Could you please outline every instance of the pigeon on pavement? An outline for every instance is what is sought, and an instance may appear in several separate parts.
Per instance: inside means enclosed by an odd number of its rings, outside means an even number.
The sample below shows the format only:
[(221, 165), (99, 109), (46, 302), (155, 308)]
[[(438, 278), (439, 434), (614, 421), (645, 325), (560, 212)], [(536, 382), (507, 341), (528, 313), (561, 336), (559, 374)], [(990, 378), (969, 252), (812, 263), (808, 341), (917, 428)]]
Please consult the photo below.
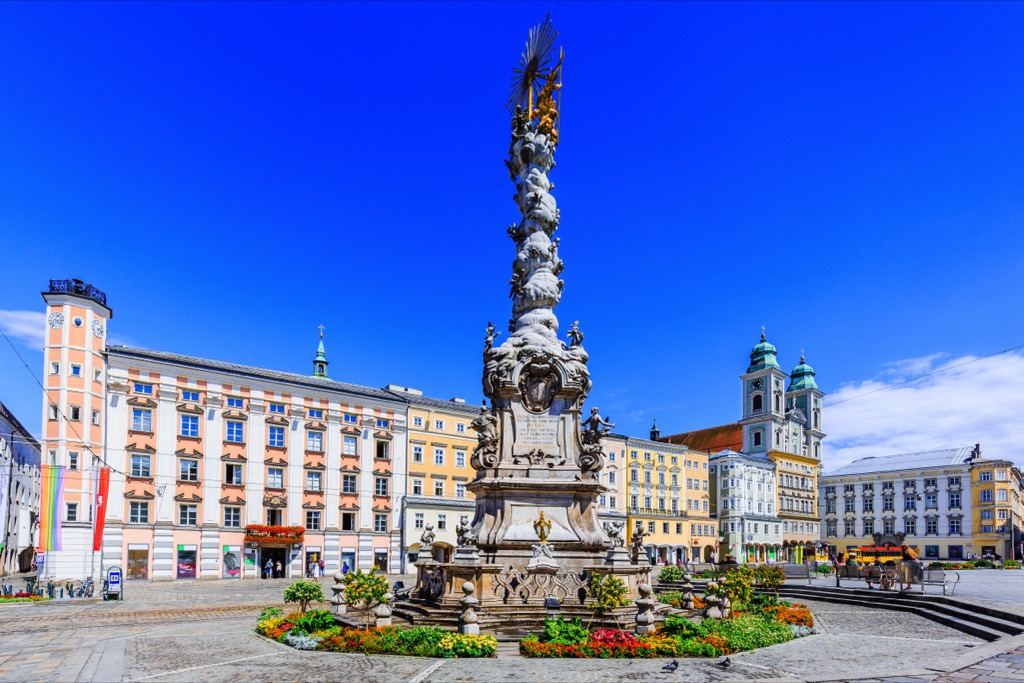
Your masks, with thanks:
[(663, 671), (670, 672), (674, 672), (678, 668), (679, 664), (677, 660), (673, 659), (671, 662), (663, 667)]
[(727, 655), (723, 660), (717, 663), (717, 667), (718, 666), (724, 669), (728, 669), (731, 665), (731, 660)]

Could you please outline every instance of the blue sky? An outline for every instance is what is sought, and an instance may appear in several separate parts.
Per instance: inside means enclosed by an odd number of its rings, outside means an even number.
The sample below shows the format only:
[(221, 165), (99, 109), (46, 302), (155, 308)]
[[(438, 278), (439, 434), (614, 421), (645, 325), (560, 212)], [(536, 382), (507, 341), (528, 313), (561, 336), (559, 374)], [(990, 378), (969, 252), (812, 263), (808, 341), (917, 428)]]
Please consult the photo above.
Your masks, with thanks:
[[(502, 156), (508, 147), (507, 89), (527, 31), (550, 10), (566, 53), (560, 147), (554, 172), (566, 290), (557, 312), (564, 328), (579, 319), (595, 385), (590, 400), (630, 435), (645, 435), (655, 416), (664, 434), (733, 421), (739, 416), (739, 379), (763, 323), (788, 371), (804, 349), (830, 399), (849, 398), (912, 376), (1024, 344), (1021, 285), (1024, 280), (1024, 5), (1013, 3), (575, 3), (162, 3), (0, 4), (0, 320), (37, 375), (43, 363), (32, 333), (48, 278), (80, 277), (104, 290), (114, 311), (113, 341), (290, 371), (308, 373), (321, 323), (334, 378), (376, 386), (392, 382), (478, 402), (483, 330), (489, 319), (504, 327), (513, 248), (503, 231), (518, 218)], [(1024, 358), (1018, 350), (913, 384), (914, 402), (896, 389), (841, 403), (825, 414), (826, 464), (861, 455), (983, 442), (986, 455), (1016, 456), (1024, 391)], [(8, 345), (0, 341), (0, 399), (36, 431), (42, 404), (37, 388)], [(892, 406), (918, 406), (892, 425)]]

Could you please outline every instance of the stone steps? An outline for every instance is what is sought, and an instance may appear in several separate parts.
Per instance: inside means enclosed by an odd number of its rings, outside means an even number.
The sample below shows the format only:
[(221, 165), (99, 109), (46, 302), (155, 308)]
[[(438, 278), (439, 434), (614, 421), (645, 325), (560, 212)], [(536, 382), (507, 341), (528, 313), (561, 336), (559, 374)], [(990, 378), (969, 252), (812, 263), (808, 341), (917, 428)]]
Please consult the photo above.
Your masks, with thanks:
[(944, 596), (931, 596), (906, 592), (891, 592), (878, 590), (826, 588), (822, 587), (785, 585), (778, 590), (780, 597), (792, 600), (809, 600), (912, 613), (961, 632), (991, 642), (1007, 636), (1024, 634), (1024, 617), (988, 607), (983, 607), (950, 599)]

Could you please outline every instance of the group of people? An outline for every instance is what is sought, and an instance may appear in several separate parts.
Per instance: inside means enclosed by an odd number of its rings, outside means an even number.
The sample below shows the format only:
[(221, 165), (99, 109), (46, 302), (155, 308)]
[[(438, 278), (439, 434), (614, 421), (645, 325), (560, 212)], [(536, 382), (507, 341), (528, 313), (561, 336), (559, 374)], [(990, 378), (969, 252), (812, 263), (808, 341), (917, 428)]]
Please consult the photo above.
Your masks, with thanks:
[(275, 564), (272, 560), (268, 559), (264, 566), (265, 579), (278, 578), (283, 577), (283, 569), (281, 561), (279, 560)]
[[(279, 560), (275, 563), (269, 558), (264, 565), (264, 574), (266, 579), (277, 578), (284, 578), (282, 562)], [(306, 578), (323, 578), (325, 571), (325, 563), (323, 559), (318, 560), (311, 560), (307, 566), (306, 573)], [(347, 561), (342, 562), (341, 573), (346, 574), (351, 570)]]
[(307, 566), (306, 578), (322, 578), (324, 575), (325, 563), (323, 559), (318, 560), (311, 560)]
[[(890, 590), (895, 589), (896, 580), (900, 581), (900, 591), (910, 591), (914, 582), (920, 583), (923, 579), (923, 565), (919, 560), (916, 551), (905, 544), (900, 546), (901, 560), (897, 572), (895, 567), (884, 565), (877, 556), (863, 575), (869, 589), (875, 589), (874, 582), (879, 583), (879, 588), (883, 590)], [(838, 573), (839, 566), (846, 566), (848, 571), (853, 570), (856, 575), (861, 575), (861, 564), (854, 552), (846, 553), (832, 554), (832, 563)]]

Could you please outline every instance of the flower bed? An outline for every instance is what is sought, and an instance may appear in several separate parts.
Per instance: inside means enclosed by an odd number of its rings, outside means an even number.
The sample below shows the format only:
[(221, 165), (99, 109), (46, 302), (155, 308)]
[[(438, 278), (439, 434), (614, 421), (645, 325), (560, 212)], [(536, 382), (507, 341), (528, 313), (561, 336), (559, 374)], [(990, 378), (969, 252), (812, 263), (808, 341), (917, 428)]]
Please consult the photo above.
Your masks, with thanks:
[[(770, 596), (758, 596), (745, 606), (746, 611), (735, 611), (731, 619), (705, 619), (698, 624), (680, 615), (671, 615), (666, 618), (657, 633), (637, 636), (627, 632), (610, 629), (587, 630), (578, 619), (565, 622), (561, 619), (547, 620), (543, 633), (528, 636), (520, 642), (520, 651), (524, 656), (547, 658), (639, 658), (662, 657), (712, 657), (774, 645), (814, 633), (812, 615), (806, 605), (782, 602)], [(678, 601), (678, 597), (663, 593), (670, 601)]]
[(0, 604), (19, 603), (39, 602), (49, 600), (49, 598), (29, 593), (17, 593), (12, 596), (0, 596)]
[(416, 627), (405, 629), (394, 627), (369, 628), (365, 629), (336, 626), (328, 610), (315, 610), (305, 613), (296, 612), (283, 616), (271, 616), (259, 622), (256, 631), (262, 635), (299, 649), (370, 654), (384, 654), (447, 658), (462, 657), (493, 657), (497, 646), (497, 641), (493, 636), (469, 635), (449, 632), (435, 627)]

